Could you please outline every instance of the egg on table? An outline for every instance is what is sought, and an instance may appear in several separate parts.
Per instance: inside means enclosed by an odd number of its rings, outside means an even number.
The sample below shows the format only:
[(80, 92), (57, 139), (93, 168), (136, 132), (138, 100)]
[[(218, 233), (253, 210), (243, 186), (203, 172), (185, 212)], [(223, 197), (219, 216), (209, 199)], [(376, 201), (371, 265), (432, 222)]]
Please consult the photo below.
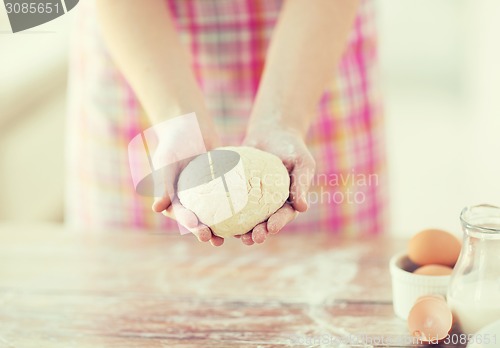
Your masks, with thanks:
[(411, 261), (420, 266), (427, 265), (440, 265), (452, 268), (455, 264), (459, 256), (461, 248), (461, 243), (459, 239), (449, 232), (437, 229), (428, 229), (418, 233), (412, 237), (408, 245), (408, 256)]
[(441, 265), (433, 264), (428, 264), (430, 265), (425, 265), (418, 268), (412, 273), (417, 274), (424, 275), (437, 276), (443, 276), (450, 275), (452, 272), (454, 270), (450, 267)]

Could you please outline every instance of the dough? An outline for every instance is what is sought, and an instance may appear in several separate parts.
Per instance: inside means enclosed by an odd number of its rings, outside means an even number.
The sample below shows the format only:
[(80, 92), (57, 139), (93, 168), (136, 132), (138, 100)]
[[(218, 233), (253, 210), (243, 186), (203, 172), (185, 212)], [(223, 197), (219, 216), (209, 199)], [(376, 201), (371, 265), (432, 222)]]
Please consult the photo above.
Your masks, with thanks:
[(177, 195), (182, 205), (196, 214), (201, 222), (210, 227), (215, 234), (225, 238), (246, 233), (258, 224), (266, 220), (283, 205), (289, 196), (290, 177), (288, 171), (277, 156), (251, 147), (222, 147), (199, 156), (190, 162), (180, 174), (177, 185)]

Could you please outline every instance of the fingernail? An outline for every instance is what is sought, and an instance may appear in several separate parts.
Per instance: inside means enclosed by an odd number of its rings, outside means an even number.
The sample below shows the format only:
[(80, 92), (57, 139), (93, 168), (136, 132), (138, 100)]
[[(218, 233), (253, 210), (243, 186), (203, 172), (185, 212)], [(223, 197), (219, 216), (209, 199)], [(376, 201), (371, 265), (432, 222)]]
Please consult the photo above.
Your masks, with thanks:
[(161, 209), (160, 205), (162, 201), (162, 200), (157, 198), (157, 199), (154, 200), (152, 207), (154, 210), (158, 212), (159, 209)]
[(272, 234), (276, 234), (281, 231), (281, 230), (284, 226), (284, 224), (274, 224), (272, 227), (272, 232), (270, 229), (270, 233)]
[(303, 211), (305, 211), (309, 208), (309, 204), (307, 200), (304, 198), (302, 198), (302, 200), (305, 206), (305, 210)]
[(198, 231), (192, 231), (194, 232), (192, 233), (197, 232), (195, 235), (200, 242), (205, 242), (209, 240), (208, 236), (206, 235), (206, 231), (204, 230), (200, 230)]
[(246, 234), (244, 235), (243, 235), (241, 239), (242, 239), (242, 242), (246, 245), (250, 245), (254, 244), (254, 240), (253, 242), (252, 237)]
[(259, 232), (254, 236), (253, 241), (258, 244), (262, 244), (265, 240), (266, 238), (265, 233)]

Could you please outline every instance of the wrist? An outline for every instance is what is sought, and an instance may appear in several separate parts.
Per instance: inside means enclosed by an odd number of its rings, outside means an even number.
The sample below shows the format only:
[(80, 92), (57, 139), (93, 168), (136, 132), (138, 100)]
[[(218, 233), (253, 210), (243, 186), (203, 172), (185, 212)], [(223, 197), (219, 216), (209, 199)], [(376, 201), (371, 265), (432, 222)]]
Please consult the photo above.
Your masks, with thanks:
[(290, 93), (278, 93), (274, 91), (262, 89), (258, 92), (251, 114), (248, 129), (265, 127), (268, 129), (277, 129), (271, 127), (278, 127), (278, 129), (284, 129), (297, 134), (303, 139), (305, 139), (312, 119), (314, 114), (314, 106), (305, 100), (299, 95), (294, 95)]
[(247, 135), (264, 130), (270, 131), (277, 130), (283, 130), (295, 135), (300, 139), (305, 140), (309, 127), (309, 121), (310, 117), (305, 113), (280, 110), (276, 110), (260, 111), (256, 111), (252, 113), (247, 130)]
[(178, 97), (172, 93), (166, 93), (166, 94), (154, 99), (154, 101), (144, 105), (144, 108), (152, 124), (157, 124), (170, 119), (191, 113), (195, 113), (200, 124), (204, 124), (211, 123), (211, 119), (208, 111), (202, 99), (200, 98), (182, 98)]
[[(168, 147), (172, 145), (172, 141), (176, 141), (177, 146), (187, 141), (192, 143), (201, 136), (205, 149), (208, 151), (220, 146), (220, 139), (218, 133), (211, 117), (206, 112), (198, 112), (192, 109), (172, 108), (173, 113), (165, 112), (161, 117), (151, 118), (159, 143)], [(196, 118), (196, 122), (192, 118), (183, 122), (179, 117), (190, 114), (195, 112)], [(174, 122), (159, 126), (164, 122), (170, 120)], [(180, 122), (174, 121), (177, 117)]]

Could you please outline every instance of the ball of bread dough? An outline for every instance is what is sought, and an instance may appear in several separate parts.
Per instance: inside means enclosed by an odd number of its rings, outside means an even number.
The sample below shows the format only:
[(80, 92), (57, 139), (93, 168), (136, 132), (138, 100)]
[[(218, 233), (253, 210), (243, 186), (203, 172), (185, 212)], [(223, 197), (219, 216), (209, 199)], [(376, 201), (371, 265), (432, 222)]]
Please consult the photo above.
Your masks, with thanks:
[(192, 160), (180, 174), (177, 184), (177, 195), (182, 205), (195, 213), (200, 221), (211, 228), (213, 233), (224, 238), (249, 232), (258, 224), (266, 220), (283, 205), (289, 196), (290, 177), (288, 172), (280, 159), (275, 155), (250, 147), (221, 147), (199, 156)]

